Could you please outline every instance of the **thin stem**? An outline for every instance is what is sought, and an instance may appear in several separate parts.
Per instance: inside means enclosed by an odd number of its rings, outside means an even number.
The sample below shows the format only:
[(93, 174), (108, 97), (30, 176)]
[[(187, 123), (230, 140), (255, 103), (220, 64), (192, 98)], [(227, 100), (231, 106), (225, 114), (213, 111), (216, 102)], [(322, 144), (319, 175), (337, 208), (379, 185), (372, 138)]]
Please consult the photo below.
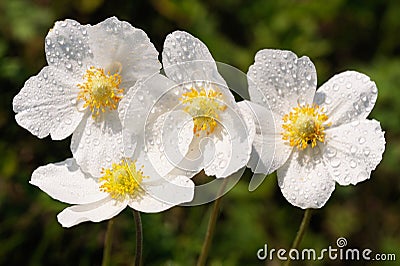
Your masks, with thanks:
[(106, 266), (110, 265), (110, 258), (112, 243), (113, 229), (113, 225), (114, 221), (111, 219), (108, 221), (107, 228), (104, 242), (103, 257), (102, 262), (102, 266)]
[[(300, 226), (295, 238), (289, 251), (292, 249), (297, 249), (309, 224), (311, 217), (312, 209), (306, 209)], [(291, 262), (290, 257), (289, 257), (285, 264), (285, 266), (289, 266)]]
[(217, 219), (219, 214), (220, 205), (222, 200), (222, 195), (226, 187), (228, 181), (227, 177), (221, 186), (221, 187), (217, 195), (217, 199), (214, 202), (213, 208), (212, 211), (208, 224), (208, 226), (203, 244), (201, 252), (197, 262), (197, 266), (204, 266), (206, 262), (212, 241), (215, 228)]
[(141, 264), (142, 257), (143, 243), (143, 235), (142, 224), (141, 219), (140, 212), (133, 210), (133, 214), (135, 222), (136, 230), (136, 247), (135, 264), (133, 265), (138, 266), (142, 265)]

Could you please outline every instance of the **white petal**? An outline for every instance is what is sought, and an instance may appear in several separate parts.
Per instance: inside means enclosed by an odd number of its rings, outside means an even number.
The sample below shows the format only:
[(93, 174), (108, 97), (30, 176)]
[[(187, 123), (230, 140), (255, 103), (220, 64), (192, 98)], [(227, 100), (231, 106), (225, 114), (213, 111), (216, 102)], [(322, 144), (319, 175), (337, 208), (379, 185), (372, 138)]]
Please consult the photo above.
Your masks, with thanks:
[(81, 78), (83, 76), (85, 68), (93, 61), (93, 56), (88, 41), (88, 26), (82, 25), (75, 21), (70, 19), (56, 22), (53, 28), (49, 32), (45, 40), (45, 44), (46, 57), (49, 65), (52, 66), (77, 78)]
[(203, 168), (208, 176), (215, 176), (219, 178), (227, 177), (245, 166), (250, 158), (252, 134), (243, 120), (241, 111), (236, 104), (229, 104), (225, 110), (219, 114), (218, 125), (214, 131), (208, 135), (202, 134), (195, 137), (190, 145), (189, 151), (184, 161), (181, 162), (180, 166), (189, 171), (197, 172)]
[(347, 71), (336, 75), (329, 80), (319, 88), (315, 96), (314, 102), (322, 107), (324, 107), (329, 118), (327, 122), (331, 122), (333, 127), (356, 120), (360, 120), (366, 118), (371, 111), (376, 101), (378, 91), (375, 83), (367, 76), (361, 73), (353, 71)]
[(145, 139), (145, 150), (150, 161), (159, 174), (163, 176), (173, 170), (183, 160), (189, 149), (189, 146), (193, 138), (193, 119), (190, 115), (183, 111), (178, 110), (176, 111), (168, 112), (161, 115), (158, 118), (154, 123), (147, 124), (144, 135)]
[[(205, 164), (205, 173), (210, 176), (214, 175), (218, 178), (227, 177), (236, 172), (247, 164), (250, 158), (252, 148), (252, 144), (255, 134), (255, 127), (253, 118), (250, 113), (245, 112), (238, 106), (228, 88), (225, 87), (224, 100), (227, 107), (224, 111), (220, 113), (219, 124), (216, 132), (210, 136), (215, 149), (215, 153), (212, 149), (205, 148), (204, 153), (204, 158), (214, 156), (211, 164), (207, 166)], [(224, 129), (218, 133), (218, 128)], [(249, 115), (244, 117), (243, 114)]]
[(253, 143), (253, 148), (251, 157), (247, 165), (251, 168), (254, 173), (258, 173), (269, 174), (275, 171), (285, 163), (290, 155), (292, 148), (288, 145), (286, 145), (282, 139), (281, 132), (281, 123), (279, 119), (280, 116), (275, 114), (262, 106), (249, 101), (244, 101), (239, 103), (239, 106), (252, 114), (254, 118), (256, 128), (256, 132)]
[(13, 108), (16, 113), (16, 120), (18, 124), (40, 138), (44, 138), (50, 134), (52, 139), (59, 140), (68, 137), (76, 128), (83, 117), (84, 113), (77, 110), (76, 101), (79, 89), (75, 86), (80, 83), (67, 73), (64, 73), (53, 67), (44, 67), (39, 74), (28, 79), (18, 95), (16, 95), (13, 101)]
[(143, 143), (144, 140), (145, 124), (154, 122), (160, 115), (179, 104), (179, 99), (173, 92), (173, 88), (176, 84), (164, 76), (157, 74), (146, 79), (138, 81), (133, 88), (128, 91), (128, 92), (119, 104), (118, 110), (119, 116), (123, 126), (124, 149), (126, 155), (130, 157), (133, 152), (134, 144), (139, 141)]
[(371, 171), (375, 169), (382, 159), (382, 155), (385, 149), (385, 142), (384, 133), (381, 128), (379, 122), (374, 120), (361, 120), (326, 130), (326, 140), (327, 146), (324, 152), (324, 158), (332, 176), (341, 185), (353, 185), (370, 178)]
[(99, 222), (110, 219), (118, 214), (127, 206), (127, 202), (120, 202), (113, 200), (109, 197), (108, 198), (95, 202), (89, 204), (81, 205), (76, 205), (65, 209), (56, 216), (60, 224), (64, 227), (71, 227), (78, 224), (86, 221)]
[(98, 182), (91, 176), (82, 172), (79, 168), (74, 159), (67, 159), (66, 161), (39, 167), (33, 173), (30, 182), (31, 184), (36, 186), (53, 198), (60, 201), (71, 204), (86, 204), (106, 198), (107, 194), (100, 191)]
[(241, 115), (248, 131), (248, 135), (249, 141), (252, 144), (256, 134), (256, 122), (254, 119), (254, 115), (253, 111), (249, 108), (247, 102), (249, 101), (243, 100), (245, 101), (238, 102), (237, 105), (239, 109)]
[(91, 114), (87, 114), (72, 137), (71, 144), (71, 150), (78, 164), (84, 172), (88, 172), (95, 177), (100, 177), (102, 168), (110, 168), (113, 162), (117, 162), (122, 158), (124, 150), (122, 142), (122, 126), (116, 111), (106, 112), (101, 120), (97, 121), (92, 118)]
[(225, 82), (218, 72), (216, 64), (211, 54), (206, 46), (203, 42), (186, 32), (180, 31), (175, 31), (167, 36), (164, 45), (164, 49), (162, 54), (162, 58), (164, 70), (167, 76), (176, 82), (179, 83), (196, 80), (202, 80), (214, 82), (226, 86)]
[(119, 21), (116, 17), (111, 17), (94, 26), (88, 27), (89, 43), (94, 55), (94, 62), (103, 67), (111, 72), (117, 71), (123, 77), (120, 86), (126, 89), (134, 85), (137, 80), (154, 74), (159, 72), (161, 65), (158, 60), (158, 53), (154, 46), (150, 41), (145, 32), (140, 29), (135, 28), (127, 22), (123, 21)]
[(319, 148), (307, 148), (301, 152), (294, 150), (285, 165), (277, 171), (278, 181), (283, 196), (293, 205), (304, 209), (311, 208), (319, 208), (323, 207), (331, 195), (335, 188), (335, 182), (330, 175), (328, 168), (323, 162)]
[(317, 82), (317, 77), (315, 67), (309, 58), (305, 56), (298, 58), (292, 51), (264, 49), (257, 52), (254, 64), (250, 67), (247, 75), (248, 79), (250, 99), (259, 104), (265, 106), (269, 105), (272, 111), (278, 114), (283, 115), (287, 113), (294, 107), (300, 104), (312, 103), (316, 88)]
[(144, 194), (142, 199), (132, 200), (129, 202), (129, 206), (136, 210), (143, 212), (150, 213), (160, 212), (182, 203), (189, 202), (193, 199), (194, 195), (194, 184), (189, 178), (182, 176), (177, 176), (175, 177), (169, 176), (154, 182), (146, 180), (143, 182), (146, 193)]

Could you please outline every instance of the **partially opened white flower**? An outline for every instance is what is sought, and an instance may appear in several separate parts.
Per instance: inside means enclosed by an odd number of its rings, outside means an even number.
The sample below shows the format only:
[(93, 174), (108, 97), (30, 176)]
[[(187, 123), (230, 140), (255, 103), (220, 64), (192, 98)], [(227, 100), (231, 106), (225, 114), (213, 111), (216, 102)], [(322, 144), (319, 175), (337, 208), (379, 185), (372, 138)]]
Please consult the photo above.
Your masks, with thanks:
[(139, 79), (159, 72), (158, 53), (143, 30), (132, 27), (129, 23), (111, 17), (96, 25), (82, 25), (73, 20), (68, 20), (56, 22), (54, 27), (49, 32), (45, 40), (45, 48), (48, 65), (41, 70), (37, 75), (28, 79), (18, 95), (14, 98), (13, 106), (18, 124), (40, 138), (50, 135), (52, 139), (58, 140), (63, 139), (72, 134), (71, 150), (75, 158), (83, 170), (95, 176), (100, 176), (99, 168), (111, 166), (111, 159), (123, 149), (121, 133), (122, 126), (119, 116), (119, 105), (130, 92), (130, 88)]
[[(229, 176), (245, 166), (251, 153), (251, 127), (247, 127), (246, 123), (251, 123), (252, 117), (247, 120), (243, 119), (241, 111), (225, 82), (218, 72), (217, 66), (208, 49), (200, 40), (185, 32), (177, 31), (167, 35), (164, 45), (163, 56), (163, 69), (167, 77), (160, 75), (156, 75), (137, 84), (134, 89), (136, 93), (126, 110), (134, 117), (126, 116), (123, 122), (128, 131), (132, 128), (131, 123), (135, 124), (142, 123), (145, 129), (143, 133), (137, 132), (130, 132), (138, 138), (143, 139), (150, 159), (161, 174), (166, 173), (177, 166), (186, 171), (188, 176), (192, 176), (203, 169), (207, 175), (220, 178)], [(148, 116), (144, 117), (134, 115), (139, 108), (150, 110)]]
[(245, 102), (242, 107), (252, 111), (256, 120), (257, 133), (253, 143), (253, 152), (249, 165), (254, 172), (268, 174), (277, 171), (279, 185), (284, 196), (291, 204), (303, 208), (320, 208), (326, 203), (335, 188), (335, 181), (341, 185), (354, 185), (369, 178), (371, 173), (381, 161), (385, 146), (384, 134), (378, 121), (366, 119), (377, 99), (377, 87), (368, 76), (354, 71), (347, 71), (334, 76), (316, 91), (317, 77), (314, 65), (308, 57), (297, 58), (291, 51), (267, 50), (258, 51), (255, 57), (255, 62), (249, 69), (248, 75), (250, 102)]
[(63, 202), (76, 205), (67, 208), (57, 215), (58, 220), (63, 227), (70, 227), (86, 221), (98, 222), (109, 219), (115, 216), (128, 206), (138, 211), (149, 213), (160, 212), (182, 203), (192, 201), (194, 193), (194, 184), (187, 176), (177, 175), (168, 175), (161, 177), (152, 166), (144, 152), (140, 152), (132, 158), (112, 158), (112, 166), (108, 169), (101, 169), (101, 178), (96, 178), (87, 173), (83, 172), (73, 158), (61, 162), (40, 167), (34, 171), (30, 183), (37, 186), (53, 198)]

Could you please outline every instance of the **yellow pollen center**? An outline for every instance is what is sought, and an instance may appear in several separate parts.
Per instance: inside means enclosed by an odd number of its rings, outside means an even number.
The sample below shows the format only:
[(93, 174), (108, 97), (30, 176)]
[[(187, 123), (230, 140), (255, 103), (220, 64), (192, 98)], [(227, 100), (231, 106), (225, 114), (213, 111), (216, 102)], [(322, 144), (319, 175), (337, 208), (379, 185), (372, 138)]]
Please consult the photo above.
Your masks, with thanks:
[(308, 104), (302, 107), (299, 106), (294, 108), (290, 113), (286, 114), (283, 118), (283, 122), (282, 127), (284, 130), (282, 134), (282, 138), (289, 141), (290, 146), (296, 147), (300, 150), (304, 150), (310, 143), (312, 148), (316, 147), (317, 141), (324, 142), (325, 140), (325, 127), (329, 127), (332, 123), (324, 124), (328, 119), (328, 116), (322, 112), (318, 105), (309, 106)]
[(123, 160), (119, 164), (113, 163), (111, 169), (103, 169), (102, 172), (103, 176), (98, 180), (103, 183), (100, 187), (100, 190), (109, 193), (112, 198), (116, 200), (122, 201), (129, 197), (131, 198), (139, 195), (144, 192), (140, 185), (143, 179), (144, 178), (148, 178), (148, 176), (144, 176), (141, 168), (137, 169), (136, 165), (136, 161), (127, 160), (127, 159)]
[(77, 99), (80, 100), (84, 100), (85, 102), (83, 106), (84, 108), (89, 107), (91, 111), (94, 118), (98, 116), (100, 112), (104, 113), (107, 109), (110, 110), (114, 110), (117, 108), (118, 102), (122, 99), (122, 95), (125, 89), (119, 88), (121, 81), (121, 77), (118, 73), (110, 75), (109, 71), (106, 75), (104, 69), (96, 68), (92, 66), (86, 72), (84, 76), (85, 81), (77, 85), (80, 89)]
[(202, 130), (208, 134), (213, 133), (218, 124), (217, 121), (219, 118), (219, 113), (228, 107), (223, 103), (223, 94), (212, 89), (209, 89), (207, 92), (203, 87), (199, 90), (192, 88), (191, 87), (190, 91), (183, 93), (180, 100), (185, 107), (184, 110), (193, 117), (194, 126), (193, 131), (197, 137)]

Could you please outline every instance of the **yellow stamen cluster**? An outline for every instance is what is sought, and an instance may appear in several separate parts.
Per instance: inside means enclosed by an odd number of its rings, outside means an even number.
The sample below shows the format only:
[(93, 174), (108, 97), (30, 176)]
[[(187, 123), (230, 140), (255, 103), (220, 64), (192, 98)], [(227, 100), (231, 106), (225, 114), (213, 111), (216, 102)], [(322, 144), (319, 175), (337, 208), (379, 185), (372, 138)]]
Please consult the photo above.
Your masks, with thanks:
[(122, 201), (129, 197), (131, 198), (139, 195), (144, 192), (140, 185), (143, 179), (144, 178), (148, 178), (148, 176), (144, 176), (142, 169), (137, 169), (136, 165), (136, 161), (132, 161), (127, 159), (123, 159), (119, 164), (113, 163), (111, 169), (103, 169), (102, 172), (103, 176), (98, 180), (104, 183), (100, 186), (100, 190), (109, 193), (112, 198), (119, 201)]
[(282, 138), (289, 141), (290, 146), (295, 146), (300, 150), (304, 150), (310, 143), (312, 148), (316, 147), (317, 141), (324, 142), (325, 140), (325, 126), (329, 127), (331, 124), (323, 124), (328, 120), (328, 116), (326, 114), (322, 113), (318, 105), (311, 106), (307, 104), (307, 105), (300, 107), (301, 106), (296, 107), (288, 114), (283, 117), (283, 122), (282, 126), (284, 130), (282, 134)]
[(85, 82), (77, 85), (80, 89), (77, 99), (85, 101), (84, 108), (89, 107), (91, 111), (94, 118), (98, 116), (100, 112), (104, 113), (106, 109), (113, 110), (117, 109), (118, 102), (122, 99), (122, 95), (125, 89), (119, 88), (121, 81), (121, 77), (118, 73), (110, 75), (109, 71), (106, 75), (104, 69), (96, 68), (92, 66), (86, 72), (84, 76)]
[(219, 112), (224, 110), (228, 107), (224, 104), (222, 104), (223, 100), (223, 94), (212, 89), (210, 89), (207, 91), (203, 88), (198, 90), (192, 87), (188, 92), (182, 94), (180, 100), (185, 106), (184, 110), (188, 113), (193, 117), (194, 126), (193, 131), (195, 135), (199, 136), (201, 131), (204, 131), (208, 134), (213, 133), (218, 124), (217, 121), (219, 118)]

